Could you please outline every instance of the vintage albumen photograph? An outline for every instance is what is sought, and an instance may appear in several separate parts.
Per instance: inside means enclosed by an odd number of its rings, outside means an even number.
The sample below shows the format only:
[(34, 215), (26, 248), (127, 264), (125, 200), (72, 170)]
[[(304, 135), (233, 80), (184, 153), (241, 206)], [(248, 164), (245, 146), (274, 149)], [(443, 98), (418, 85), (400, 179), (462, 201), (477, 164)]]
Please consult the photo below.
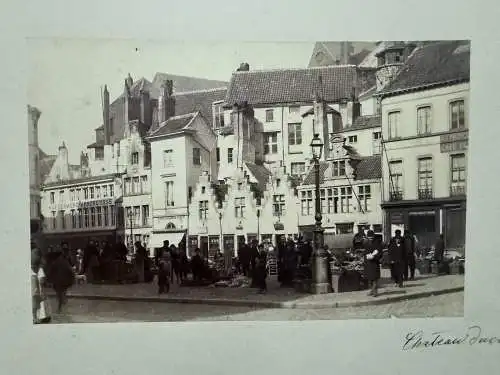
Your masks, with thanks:
[(464, 292), (470, 64), (470, 41), (332, 41), (303, 43), (210, 43), (136, 42), (90, 39), (29, 39), (31, 55), (28, 88), (27, 119), (29, 128), (30, 226), (32, 319), (34, 324), (113, 322), (319, 320), (463, 316)]

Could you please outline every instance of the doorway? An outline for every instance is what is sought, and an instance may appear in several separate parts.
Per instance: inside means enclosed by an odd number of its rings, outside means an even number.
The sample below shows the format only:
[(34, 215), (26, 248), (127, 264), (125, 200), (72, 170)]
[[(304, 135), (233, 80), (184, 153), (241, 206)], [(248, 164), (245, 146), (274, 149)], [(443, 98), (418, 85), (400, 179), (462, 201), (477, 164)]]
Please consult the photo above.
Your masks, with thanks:
[(201, 254), (204, 259), (207, 259), (209, 254), (209, 244), (208, 237), (206, 236), (201, 236), (200, 239), (200, 246)]
[(424, 248), (429, 248), (434, 245), (437, 239), (436, 224), (437, 220), (435, 211), (426, 211), (422, 212), (409, 212), (409, 223), (408, 228), (411, 233), (415, 235), (418, 241), (420, 246)]

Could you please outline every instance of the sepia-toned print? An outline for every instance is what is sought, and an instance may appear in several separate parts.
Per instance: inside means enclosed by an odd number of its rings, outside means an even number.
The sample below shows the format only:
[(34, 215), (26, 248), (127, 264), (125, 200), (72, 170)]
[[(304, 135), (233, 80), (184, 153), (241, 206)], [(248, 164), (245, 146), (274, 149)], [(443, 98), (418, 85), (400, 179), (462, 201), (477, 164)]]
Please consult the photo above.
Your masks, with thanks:
[[(463, 316), (469, 112), (470, 40), (298, 43), (294, 53), (285, 43), (218, 45), (204, 47), (208, 62), (199, 62), (200, 44), (169, 44), (141, 49), (140, 45), (124, 52), (120, 42), (85, 41), (77, 41), (32, 41), (35, 50), (28, 92), (32, 311), (34, 324), (149, 321), (278, 320), (310, 320)], [(181, 60), (189, 47), (194, 57)]]

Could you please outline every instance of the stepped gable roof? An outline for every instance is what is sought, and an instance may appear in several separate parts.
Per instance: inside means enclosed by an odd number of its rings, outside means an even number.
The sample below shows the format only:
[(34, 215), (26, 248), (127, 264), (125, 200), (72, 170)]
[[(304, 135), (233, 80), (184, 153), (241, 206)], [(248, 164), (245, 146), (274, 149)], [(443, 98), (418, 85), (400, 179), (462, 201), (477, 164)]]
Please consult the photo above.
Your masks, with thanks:
[(465, 82), (470, 80), (470, 41), (439, 41), (437, 42), (429, 43), (415, 49), (395, 79), (381, 91), (380, 95), (394, 95), (412, 90), (422, 89), (442, 85)]
[[(355, 181), (360, 181), (364, 180), (377, 179), (381, 178), (382, 173), (381, 168), (381, 155), (374, 155), (376, 156), (359, 157), (358, 161), (356, 165), (355, 170), (356, 174)], [(311, 168), (303, 181), (302, 185), (315, 185), (315, 180), (314, 170), (315, 169)], [(320, 163), (320, 184), (324, 183), (325, 179), (324, 178), (325, 173), (329, 166), (330, 162), (324, 161)]]
[(296, 69), (265, 70), (257, 71), (238, 71), (233, 73), (229, 86), (225, 102), (225, 106), (231, 106), (235, 103), (241, 103), (245, 102), (253, 106), (289, 103), (309, 103), (313, 101), (317, 92), (322, 92), (323, 97), (326, 102), (333, 103), (351, 99), (354, 87), (358, 93), (365, 91), (375, 83), (362, 78), (360, 72), (354, 65), (337, 65), (332, 66)]
[(176, 116), (170, 118), (166, 121), (157, 129), (149, 135), (149, 138), (152, 138), (171, 134), (179, 132), (179, 131), (187, 129), (191, 123), (198, 114), (198, 113), (192, 113)]

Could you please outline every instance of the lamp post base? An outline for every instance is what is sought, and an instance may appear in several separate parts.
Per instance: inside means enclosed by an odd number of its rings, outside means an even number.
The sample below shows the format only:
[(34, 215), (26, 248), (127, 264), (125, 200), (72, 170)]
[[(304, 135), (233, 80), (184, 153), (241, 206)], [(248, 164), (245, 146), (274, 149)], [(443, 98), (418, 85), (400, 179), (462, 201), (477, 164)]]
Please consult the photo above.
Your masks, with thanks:
[(328, 283), (314, 283), (314, 281), (311, 285), (311, 293), (314, 294), (327, 294), (331, 292), (331, 285)]
[(330, 281), (328, 278), (328, 261), (326, 256), (326, 252), (321, 248), (316, 250), (313, 254), (311, 294), (323, 294), (330, 293), (332, 289), (331, 286)]

